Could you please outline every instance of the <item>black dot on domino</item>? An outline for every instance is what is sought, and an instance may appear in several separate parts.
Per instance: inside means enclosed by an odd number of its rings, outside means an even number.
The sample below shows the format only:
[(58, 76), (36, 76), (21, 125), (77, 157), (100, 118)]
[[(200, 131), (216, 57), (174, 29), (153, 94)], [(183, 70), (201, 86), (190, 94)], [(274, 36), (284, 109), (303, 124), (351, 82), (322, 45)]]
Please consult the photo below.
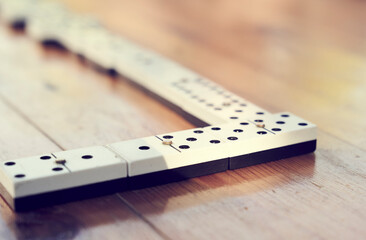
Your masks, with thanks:
[(139, 149), (142, 150), (148, 150), (151, 148), (147, 146), (140, 146)]
[(187, 145), (180, 145), (179, 148), (182, 149), (188, 149), (191, 148)]
[(277, 131), (277, 132), (282, 130), (280, 129), (282, 128), (272, 128), (272, 131)]
[(197, 139), (192, 137), (185, 139), (188, 141), (197, 141)]
[(262, 135), (264, 135), (268, 133), (264, 131), (263, 131), (258, 131), (257, 134)]
[(56, 167), (51, 170), (56, 171), (62, 171), (64, 169), (60, 167)]
[(226, 139), (233, 141), (238, 140), (238, 138), (233, 136), (229, 137)]
[(172, 139), (174, 137), (170, 135), (166, 135), (162, 137), (165, 139)]
[(4, 165), (8, 166), (12, 166), (16, 164), (15, 162), (5, 162)]

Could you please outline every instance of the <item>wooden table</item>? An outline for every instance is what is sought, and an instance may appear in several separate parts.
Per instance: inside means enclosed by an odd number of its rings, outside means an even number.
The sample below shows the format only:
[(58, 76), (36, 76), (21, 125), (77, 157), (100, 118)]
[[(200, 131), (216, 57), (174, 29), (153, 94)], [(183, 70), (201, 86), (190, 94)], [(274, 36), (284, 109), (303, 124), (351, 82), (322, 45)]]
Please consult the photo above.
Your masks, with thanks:
[[(227, 1), (111, 0), (64, 0), (72, 10), (96, 15), (110, 28), (185, 65), (271, 112), (290, 111), (319, 125), (318, 149), (315, 153), (261, 165), (146, 189), (121, 193), (17, 214), (11, 211), (4, 201), (0, 199), (0, 239), (232, 239), (366, 239), (366, 27), (366, 1), (329, 0)], [(124, 79), (109, 77), (97, 72), (71, 54), (45, 49), (24, 34), (11, 32), (2, 22), (0, 28), (0, 160), (7, 160), (54, 151), (108, 143), (194, 127), (190, 123)]]

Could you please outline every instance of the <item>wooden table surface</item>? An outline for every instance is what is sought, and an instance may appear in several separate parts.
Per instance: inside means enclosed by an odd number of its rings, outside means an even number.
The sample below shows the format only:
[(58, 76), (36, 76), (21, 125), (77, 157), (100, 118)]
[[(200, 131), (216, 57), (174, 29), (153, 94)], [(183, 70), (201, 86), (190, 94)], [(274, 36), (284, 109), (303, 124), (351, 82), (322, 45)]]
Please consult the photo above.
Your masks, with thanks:
[[(72, 10), (97, 16), (109, 28), (155, 50), (211, 79), (252, 102), (272, 112), (289, 111), (317, 124), (319, 128), (318, 148), (315, 153), (251, 167), (140, 190), (122, 193), (16, 214), (0, 199), (0, 239), (231, 239), (366, 239), (366, 229), (366, 5), (365, 1), (327, 0), (227, 1), (111, 0), (63, 0)], [(2, 21), (0, 25), (0, 160), (7, 160), (59, 150), (106, 144), (117, 141), (192, 128), (192, 124), (122, 78), (115, 79), (97, 72), (86, 64), (79, 61), (74, 55), (44, 48), (24, 34), (10, 31)]]

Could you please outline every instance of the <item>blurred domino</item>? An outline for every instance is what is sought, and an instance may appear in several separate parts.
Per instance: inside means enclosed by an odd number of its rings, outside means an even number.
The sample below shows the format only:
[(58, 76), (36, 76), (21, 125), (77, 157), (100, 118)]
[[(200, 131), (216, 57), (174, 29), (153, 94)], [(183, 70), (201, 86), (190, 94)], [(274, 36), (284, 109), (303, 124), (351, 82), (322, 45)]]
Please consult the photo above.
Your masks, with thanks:
[(28, 18), (28, 15), (31, 11), (32, 7), (36, 1), (31, 0), (27, 1), (12, 1), (0, 0), (1, 15), (1, 19), (5, 21), (13, 27), (16, 28), (24, 28), (26, 23), (26, 18)]
[[(221, 124), (235, 120), (245, 119), (257, 113), (266, 111), (240, 97), (233, 94), (217, 84), (164, 57), (159, 54), (140, 46), (110, 32), (94, 19), (87, 16), (76, 15), (54, 2), (39, 1), (31, 9), (31, 13), (17, 10), (17, 17), (27, 20), (27, 31), (31, 37), (42, 42), (64, 47), (87, 59), (100, 69), (115, 70), (149, 91), (176, 111), (184, 115), (189, 120), (199, 125)], [(27, 9), (20, 7), (24, 1), (14, 1), (18, 9)]]

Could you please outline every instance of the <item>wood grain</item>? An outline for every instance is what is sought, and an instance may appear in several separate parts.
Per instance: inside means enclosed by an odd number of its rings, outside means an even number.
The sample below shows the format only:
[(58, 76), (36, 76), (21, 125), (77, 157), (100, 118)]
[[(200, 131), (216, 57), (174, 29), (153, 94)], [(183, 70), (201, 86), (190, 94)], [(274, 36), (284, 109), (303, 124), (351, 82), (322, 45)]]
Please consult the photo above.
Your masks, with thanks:
[[(0, 235), (2, 239), (101, 239), (138, 238), (197, 239), (363, 239), (366, 234), (364, 226), (366, 219), (366, 141), (364, 135), (366, 129), (365, 92), (365, 32), (364, 28), (366, 3), (362, 1), (307, 1), (291, 0), (269, 1), (178, 1), (158, 0), (154, 1), (88, 0), (63, 0), (72, 10), (97, 16), (110, 28), (187, 66), (249, 100), (273, 112), (290, 111), (317, 124), (320, 130), (318, 150), (312, 154), (161, 186), (47, 208), (23, 214), (15, 214), (1, 201)], [(27, 156), (59, 149), (68, 149), (111, 142), (154, 134), (191, 128), (192, 125), (124, 79), (114, 79), (96, 72), (69, 53), (45, 50), (22, 34), (15, 34), (1, 25), (0, 34), (0, 160)]]
[[(133, 238), (138, 238), (161, 239), (149, 225), (137, 218), (129, 208), (124, 205), (118, 196), (114, 195), (88, 200), (42, 209), (38, 211), (16, 214), (7, 206), (3, 199), (0, 199), (0, 212), (1, 216), (0, 227), (0, 233), (1, 239), (48, 239), (52, 238), (61, 239), (70, 239), (76, 237), (79, 239), (97, 239), (98, 235), (102, 234), (106, 231), (111, 232), (105, 239), (115, 239), (123, 234)], [(6, 106), (3, 101), (0, 101), (0, 114), (5, 117), (0, 118), (0, 129), (1, 135), (0, 139), (1, 149), (0, 160), (4, 160), (39, 154), (43, 152), (55, 151), (60, 150), (55, 144), (36, 127), (11, 107)], [(139, 229), (138, 233), (133, 229)]]

